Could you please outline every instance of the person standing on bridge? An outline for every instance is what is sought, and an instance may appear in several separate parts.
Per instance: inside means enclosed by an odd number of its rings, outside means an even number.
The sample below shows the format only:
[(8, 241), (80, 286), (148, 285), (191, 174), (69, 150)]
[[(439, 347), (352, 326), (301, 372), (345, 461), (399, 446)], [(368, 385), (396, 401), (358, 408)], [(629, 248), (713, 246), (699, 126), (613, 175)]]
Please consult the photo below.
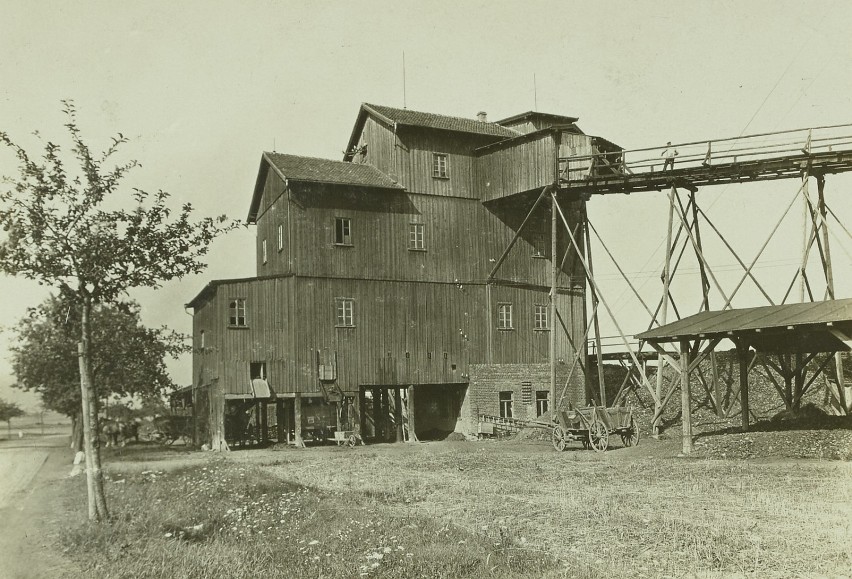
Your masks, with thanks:
[(675, 157), (679, 154), (676, 148), (672, 147), (672, 143), (669, 141), (660, 156), (665, 158), (663, 170), (664, 172), (670, 167), (673, 171)]

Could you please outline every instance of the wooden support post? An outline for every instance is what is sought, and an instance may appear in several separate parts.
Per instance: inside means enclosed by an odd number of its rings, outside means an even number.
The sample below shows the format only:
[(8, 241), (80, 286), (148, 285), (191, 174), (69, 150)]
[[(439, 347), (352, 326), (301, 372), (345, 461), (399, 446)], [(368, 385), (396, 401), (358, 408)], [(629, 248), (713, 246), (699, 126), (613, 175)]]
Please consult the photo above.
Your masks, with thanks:
[(750, 410), (749, 403), (749, 393), (748, 372), (749, 374), (748, 346), (740, 340), (736, 340), (736, 347), (739, 365), (739, 390), (742, 419), (742, 431), (749, 431), (749, 414)]
[(377, 388), (372, 388), (372, 401), (373, 423), (373, 437), (376, 441), (381, 440), (382, 424), (381, 416), (382, 410), (381, 391)]
[(258, 407), (260, 411), (260, 439), (259, 439), (262, 444), (268, 442), (268, 406), (266, 400), (261, 400)]
[(809, 216), (809, 201), (808, 190), (809, 174), (806, 168), (801, 179), (803, 179), (802, 190), (804, 204), (803, 207), (803, 223), (802, 227), (803, 231), (802, 258), (799, 299), (799, 303), (803, 303), (805, 298), (806, 280), (806, 268), (808, 259), (809, 245), (809, 234), (808, 230)]
[[(663, 276), (663, 298), (660, 315), (661, 314), (660, 326), (667, 324), (667, 316), (670, 286), (670, 274), (672, 249), (671, 245), (674, 214), (674, 198), (676, 191), (675, 187), (673, 186), (669, 196), (669, 207), (665, 262)], [(662, 354), (659, 354), (657, 363), (655, 410), (654, 417), (652, 423), (652, 436), (657, 437), (659, 433), (663, 407), (663, 399), (662, 388), (665, 365), (665, 361)]]
[[(598, 298), (596, 288), (592, 287), (593, 309), (593, 317), (595, 337), (596, 356), (599, 392), (599, 404), (605, 407), (607, 406), (607, 401), (601, 345), (601, 341), (598, 312)], [(585, 245), (586, 259), (588, 264), (589, 276), (593, 278), (594, 275), (588, 223), (588, 217), (585, 208), (585, 201), (582, 208), (582, 218), (585, 237)]]
[(286, 427), (286, 423), (284, 405), (284, 400), (280, 398), (276, 400), (276, 412), (277, 434), (277, 442), (280, 444), (286, 442), (288, 434)]
[(356, 408), (357, 420), (353, 426), (356, 432), (361, 438), (363, 441), (366, 437), (367, 431), (366, 427), (367, 425), (365, 388), (359, 388), (358, 395), (356, 401), (357, 406)]
[(409, 442), (418, 442), (415, 427), (415, 385), (409, 385), (407, 391), (407, 399), (408, 421)]
[(397, 387), (398, 388), (394, 388), (394, 420), (396, 428), (396, 442), (404, 442), (403, 418), (402, 407), (401, 389)]
[(682, 453), (688, 456), (692, 451), (692, 439), (691, 406), (690, 373), (689, 369), (690, 363), (690, 346), (688, 340), (681, 340), (680, 343), (681, 387), (682, 415)]
[[(551, 400), (556, 400), (556, 321), (557, 317), (556, 304), (556, 296), (558, 269), (556, 260), (557, 252), (557, 208), (555, 196), (551, 195), (551, 250), (550, 254), (551, 276), (550, 301), (550, 324), (551, 328), (549, 338), (549, 354), (550, 392)], [(585, 349), (585, 344), (576, 346)]]
[(305, 446), (302, 436), (301, 394), (300, 392), (296, 392), (294, 399), (294, 440), (296, 448), (304, 448)]

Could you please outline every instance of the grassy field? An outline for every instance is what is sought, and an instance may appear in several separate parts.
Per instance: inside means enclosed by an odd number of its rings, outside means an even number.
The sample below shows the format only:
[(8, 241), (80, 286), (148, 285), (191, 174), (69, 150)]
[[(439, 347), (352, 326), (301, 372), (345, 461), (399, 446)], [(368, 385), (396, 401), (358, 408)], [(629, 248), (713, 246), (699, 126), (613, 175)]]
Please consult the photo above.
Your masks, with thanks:
[[(843, 461), (677, 459), (677, 440), (645, 441), (638, 447), (599, 454), (573, 449), (558, 455), (546, 443), (476, 442), (380, 445), (348, 449), (332, 447), (241, 452), (218, 454), (127, 447), (108, 458), (108, 492), (115, 519), (103, 527), (76, 522), (61, 530), (62, 547), (81, 561), (98, 561), (85, 569), (99, 577), (656, 577), (749, 575), (761, 577), (846, 576), (851, 568), (852, 464)], [(84, 481), (75, 479), (64, 482), (65, 507), (82, 518)]]

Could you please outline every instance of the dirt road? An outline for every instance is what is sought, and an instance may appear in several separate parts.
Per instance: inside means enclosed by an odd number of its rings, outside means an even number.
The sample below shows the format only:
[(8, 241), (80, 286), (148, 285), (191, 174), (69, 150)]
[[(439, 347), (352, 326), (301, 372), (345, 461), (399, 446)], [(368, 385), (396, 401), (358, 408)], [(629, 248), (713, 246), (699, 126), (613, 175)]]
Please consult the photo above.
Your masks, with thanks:
[(50, 520), (55, 514), (52, 504), (52, 485), (70, 472), (70, 451), (67, 447), (68, 436), (63, 435), (10, 440), (0, 445), (0, 519), (3, 523), (0, 527), (0, 579), (48, 579), (56, 577), (75, 577), (76, 571), (68, 566), (68, 561), (56, 553), (52, 540), (46, 532), (56, 521)]

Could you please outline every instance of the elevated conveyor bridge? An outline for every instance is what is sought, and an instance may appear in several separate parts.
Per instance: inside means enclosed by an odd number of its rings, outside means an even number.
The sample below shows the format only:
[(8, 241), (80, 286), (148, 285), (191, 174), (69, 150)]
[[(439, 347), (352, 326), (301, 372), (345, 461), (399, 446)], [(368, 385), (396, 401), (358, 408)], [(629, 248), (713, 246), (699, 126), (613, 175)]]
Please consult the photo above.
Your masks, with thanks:
[[(731, 138), (682, 143), (666, 146), (598, 153), (558, 158), (559, 172), (558, 186), (561, 190), (578, 191), (585, 195), (658, 191), (669, 188), (674, 184), (688, 189), (703, 186), (801, 177), (805, 173), (815, 176), (852, 171), (852, 124), (844, 124), (749, 135)], [(663, 170), (665, 149), (675, 149), (678, 153), (674, 160), (674, 169)]]

